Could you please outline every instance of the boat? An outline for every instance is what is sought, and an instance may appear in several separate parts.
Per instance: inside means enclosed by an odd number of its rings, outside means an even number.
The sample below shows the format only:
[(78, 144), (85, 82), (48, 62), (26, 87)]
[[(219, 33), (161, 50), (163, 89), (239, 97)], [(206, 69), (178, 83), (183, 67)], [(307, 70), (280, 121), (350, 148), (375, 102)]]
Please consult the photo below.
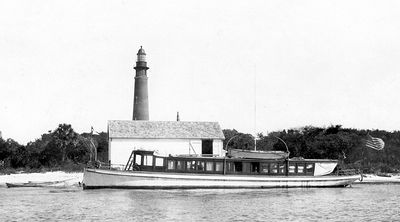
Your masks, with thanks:
[(246, 158), (251, 159), (249, 158), (260, 159), (285, 159), (289, 157), (289, 153), (288, 152), (280, 151), (255, 151), (251, 150), (233, 149), (229, 149), (227, 155), (228, 157), (241, 158)]
[(154, 151), (142, 150), (133, 150), (124, 169), (120, 170), (116, 169), (85, 168), (82, 185), (84, 189), (116, 188), (129, 189), (208, 189), (261, 188), (317, 187), (345, 187), (350, 185), (356, 181), (361, 179), (361, 175), (346, 175), (340, 176), (333, 173), (338, 161), (334, 160), (319, 159), (287, 158), (282, 159), (258, 158), (222, 157), (207, 157), (199, 155), (177, 156), (159, 156), (154, 154)]
[(37, 181), (39, 182), (27, 181), (29, 182), (19, 183), (6, 183), (6, 186), (9, 188), (28, 187), (43, 187), (58, 186), (65, 182), (66, 181)]

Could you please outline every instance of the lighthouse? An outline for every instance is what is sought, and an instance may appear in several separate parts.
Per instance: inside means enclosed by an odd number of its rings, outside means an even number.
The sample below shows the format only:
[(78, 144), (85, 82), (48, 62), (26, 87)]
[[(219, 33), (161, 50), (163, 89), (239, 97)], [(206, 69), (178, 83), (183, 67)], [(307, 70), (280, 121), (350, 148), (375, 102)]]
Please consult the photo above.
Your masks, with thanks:
[[(190, 146), (189, 154), (193, 153), (201, 155), (225, 156), (226, 151), (224, 150), (223, 142), (225, 138), (220, 126), (217, 122), (202, 122), (180, 121), (179, 111), (177, 112), (176, 121), (149, 121), (148, 83), (146, 54), (144, 49), (141, 46), (137, 54), (136, 65), (134, 66), (135, 72), (134, 82), (133, 115), (132, 120), (109, 120), (107, 129), (108, 133), (108, 160), (111, 166), (119, 167), (125, 166), (127, 156), (131, 155), (133, 150), (138, 149), (152, 151), (157, 147), (157, 153), (163, 156), (188, 154), (188, 145)], [(157, 166), (159, 165), (157, 158), (153, 158)]]
[(134, 68), (136, 71), (134, 89), (133, 120), (149, 120), (149, 114), (148, 91), (148, 82), (147, 71), (148, 69), (146, 59), (146, 54), (144, 50), (141, 46), (137, 54), (137, 58), (136, 65)]

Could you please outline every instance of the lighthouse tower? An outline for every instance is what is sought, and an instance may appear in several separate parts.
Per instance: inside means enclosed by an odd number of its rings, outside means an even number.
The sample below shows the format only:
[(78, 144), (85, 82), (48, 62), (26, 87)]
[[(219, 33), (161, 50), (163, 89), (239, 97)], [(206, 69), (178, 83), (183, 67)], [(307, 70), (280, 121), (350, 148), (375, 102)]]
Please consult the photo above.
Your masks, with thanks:
[(133, 116), (133, 120), (149, 120), (149, 116), (148, 93), (148, 83), (147, 71), (148, 69), (146, 59), (146, 54), (144, 50), (141, 46), (137, 54), (136, 68), (135, 66), (134, 68), (136, 71), (134, 90), (134, 95)]

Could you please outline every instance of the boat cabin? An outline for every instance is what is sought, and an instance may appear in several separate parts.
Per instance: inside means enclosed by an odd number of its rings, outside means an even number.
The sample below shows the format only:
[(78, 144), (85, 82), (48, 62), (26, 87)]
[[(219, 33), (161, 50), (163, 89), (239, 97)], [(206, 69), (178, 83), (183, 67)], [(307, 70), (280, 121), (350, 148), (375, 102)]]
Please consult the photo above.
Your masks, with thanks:
[[(215, 174), (250, 175), (262, 175), (293, 176), (297, 175), (302, 176), (313, 176), (321, 174), (321, 165), (326, 165), (332, 168), (329, 172), (323, 172), (324, 175), (332, 172), (337, 163), (337, 160), (319, 160), (297, 159), (254, 159), (238, 158), (218, 157), (188, 156), (170, 156), (166, 157), (154, 155), (154, 151), (140, 150), (135, 150), (132, 153), (126, 165), (125, 170), (181, 173)], [(323, 166), (324, 170), (327, 166)]]

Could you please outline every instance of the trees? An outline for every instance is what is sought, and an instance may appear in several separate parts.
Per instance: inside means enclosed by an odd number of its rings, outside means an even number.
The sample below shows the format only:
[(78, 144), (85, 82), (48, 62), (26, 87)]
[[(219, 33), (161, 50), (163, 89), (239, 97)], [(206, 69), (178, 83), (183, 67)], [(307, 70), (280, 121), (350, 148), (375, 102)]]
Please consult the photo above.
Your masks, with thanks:
[[(84, 137), (75, 132), (70, 124), (59, 124), (59, 126), (54, 130), (44, 134), (38, 139), (23, 146), (11, 139), (5, 141), (0, 138), (0, 162), (2, 166), (15, 168), (24, 167), (28, 168), (55, 167), (59, 167), (68, 164), (86, 164), (90, 159), (90, 148), (87, 143), (90, 133), (83, 133)], [(108, 142), (106, 133), (100, 133), (100, 135), (93, 136), (99, 138), (97, 143), (95, 139), (95, 144), (99, 144), (100, 150), (103, 152), (107, 152)]]
[(14, 168), (18, 168), (19, 167), (24, 166), (27, 161), (27, 158), (26, 151), (25, 147), (19, 144), (15, 141), (12, 139), (7, 139), (5, 142), (3, 155), (8, 155), (9, 156), (5, 156), (5, 163), (6, 161), (8, 166), (9, 165)]
[(98, 160), (99, 160), (102, 162), (108, 162), (108, 134), (105, 132), (100, 132), (99, 134), (94, 136), (94, 138), (97, 143)]
[(223, 145), (224, 145), (224, 148), (227, 147), (226, 144), (229, 140), (228, 148), (237, 149), (253, 150), (255, 145), (254, 137), (250, 134), (247, 134), (241, 133), (234, 129), (230, 130), (231, 129), (224, 129), (223, 131), (225, 138)]
[(56, 130), (52, 133), (53, 140), (55, 147), (55, 149), (60, 149), (61, 153), (61, 160), (63, 163), (66, 159), (67, 155), (67, 150), (72, 151), (70, 150), (75, 150), (74, 149), (78, 143), (78, 135), (72, 128), (70, 124), (60, 124)]
[(9, 148), (8, 143), (7, 145), (6, 141), (1, 138), (0, 139), (0, 162), (1, 160), (3, 164), (10, 156), (12, 152)]

